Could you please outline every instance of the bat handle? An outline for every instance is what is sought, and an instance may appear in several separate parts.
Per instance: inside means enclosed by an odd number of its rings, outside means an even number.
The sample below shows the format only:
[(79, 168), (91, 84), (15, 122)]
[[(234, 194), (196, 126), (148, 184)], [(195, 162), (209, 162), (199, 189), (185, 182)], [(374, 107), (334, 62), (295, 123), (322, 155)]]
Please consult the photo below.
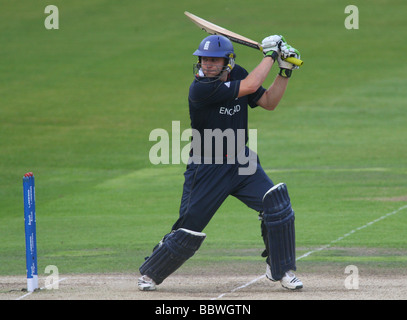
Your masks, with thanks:
[[(304, 62), (302, 60), (292, 57), (287, 57), (289, 58), (283, 59), (286, 61), (300, 67), (301, 66), (302, 66)], [(261, 45), (258, 45), (258, 49), (262, 52), (263, 52), (263, 49)]]
[(299, 59), (293, 57), (289, 57), (285, 59), (284, 60), (297, 66), (301, 66), (303, 65), (303, 61)]

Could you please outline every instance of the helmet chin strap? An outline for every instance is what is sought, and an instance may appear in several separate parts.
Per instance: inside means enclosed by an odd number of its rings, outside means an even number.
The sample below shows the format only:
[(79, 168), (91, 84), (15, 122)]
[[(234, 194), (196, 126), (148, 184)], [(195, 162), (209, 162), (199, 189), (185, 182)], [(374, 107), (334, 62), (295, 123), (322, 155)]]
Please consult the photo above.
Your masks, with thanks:
[[(213, 80), (208, 82), (213, 82), (218, 80), (225, 81), (227, 80), (228, 76), (234, 67), (235, 65), (235, 54), (231, 53), (224, 66), (220, 72), (217, 76), (213, 77), (210, 77), (214, 79)], [(201, 57), (199, 57), (198, 63), (194, 64), (193, 68), (194, 70), (194, 74), (199, 76), (197, 77), (200, 78), (206, 77), (201, 67)]]
[(200, 81), (200, 78), (213, 79), (209, 81), (205, 81), (205, 83), (208, 83), (215, 82), (219, 80), (224, 81), (226, 81), (230, 72), (228, 67), (224, 67), (220, 73), (216, 76), (212, 77), (207, 77), (204, 73), (202, 69), (199, 64), (194, 64), (194, 74), (198, 76), (196, 80)]
[(229, 56), (228, 62), (226, 67), (226, 71), (231, 72), (235, 65), (235, 56), (232, 52)]

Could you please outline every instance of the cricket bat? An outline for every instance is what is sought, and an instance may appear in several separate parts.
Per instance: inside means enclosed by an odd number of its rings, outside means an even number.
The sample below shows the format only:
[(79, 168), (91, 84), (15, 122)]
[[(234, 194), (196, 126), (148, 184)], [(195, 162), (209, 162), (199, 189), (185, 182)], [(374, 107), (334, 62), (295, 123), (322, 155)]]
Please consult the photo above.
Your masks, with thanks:
[[(255, 41), (238, 34), (212, 23), (186, 11), (183, 13), (194, 23), (200, 28), (210, 34), (217, 34), (222, 35), (226, 37), (233, 42), (237, 43), (253, 48), (263, 51), (261, 44)], [(303, 61), (299, 59), (293, 57), (289, 57), (284, 60), (298, 66), (303, 66)]]

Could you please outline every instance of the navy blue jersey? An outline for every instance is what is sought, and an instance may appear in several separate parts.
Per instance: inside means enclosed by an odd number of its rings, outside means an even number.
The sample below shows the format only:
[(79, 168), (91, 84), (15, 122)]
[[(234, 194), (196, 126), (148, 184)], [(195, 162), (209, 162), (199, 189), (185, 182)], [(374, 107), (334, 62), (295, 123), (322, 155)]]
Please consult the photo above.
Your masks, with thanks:
[[(238, 129), (245, 129), (245, 144), (247, 143), (248, 115), (248, 105), (253, 108), (257, 106), (257, 102), (267, 89), (260, 87), (255, 93), (238, 98), (239, 89), (241, 80), (247, 77), (248, 73), (245, 69), (238, 65), (235, 65), (226, 82), (212, 78), (200, 77), (196, 76), (189, 89), (189, 108), (191, 123), (191, 128), (196, 130), (200, 134), (201, 149), (197, 152), (197, 148), (193, 147), (193, 152), (194, 156), (198, 156), (207, 155), (209, 150), (205, 150), (204, 141), (205, 129), (215, 130), (220, 129), (222, 133), (229, 129), (233, 130), (236, 138), (238, 135)], [(227, 148), (225, 139), (223, 146), (223, 156), (227, 157)], [(212, 143), (212, 149), (209, 154), (215, 156), (215, 143)], [(237, 145), (235, 151), (235, 156), (239, 151)], [(217, 157), (220, 154), (216, 153)], [(195, 135), (193, 134), (193, 140)]]

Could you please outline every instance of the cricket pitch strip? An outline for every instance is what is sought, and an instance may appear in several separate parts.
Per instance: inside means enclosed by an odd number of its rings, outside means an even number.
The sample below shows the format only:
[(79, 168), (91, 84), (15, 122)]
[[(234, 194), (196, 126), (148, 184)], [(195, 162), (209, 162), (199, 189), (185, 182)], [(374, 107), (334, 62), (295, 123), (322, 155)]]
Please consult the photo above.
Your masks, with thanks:
[[(207, 301), (212, 300), (317, 300), (401, 300), (407, 299), (407, 279), (405, 275), (395, 273), (390, 275), (380, 274), (360, 273), (358, 289), (347, 289), (345, 283), (346, 274), (323, 273), (298, 274), (304, 284), (304, 288), (297, 291), (289, 291), (281, 287), (280, 283), (270, 281), (258, 274), (240, 275), (195, 275), (178, 273), (171, 276), (153, 292), (143, 292), (138, 290), (137, 285), (138, 274), (77, 274), (60, 276), (65, 280), (58, 282), (58, 289), (42, 289), (29, 294), (21, 289), (26, 287), (26, 278), (22, 276), (0, 276), (0, 300), (203, 300)], [(40, 277), (40, 288), (45, 280)]]

